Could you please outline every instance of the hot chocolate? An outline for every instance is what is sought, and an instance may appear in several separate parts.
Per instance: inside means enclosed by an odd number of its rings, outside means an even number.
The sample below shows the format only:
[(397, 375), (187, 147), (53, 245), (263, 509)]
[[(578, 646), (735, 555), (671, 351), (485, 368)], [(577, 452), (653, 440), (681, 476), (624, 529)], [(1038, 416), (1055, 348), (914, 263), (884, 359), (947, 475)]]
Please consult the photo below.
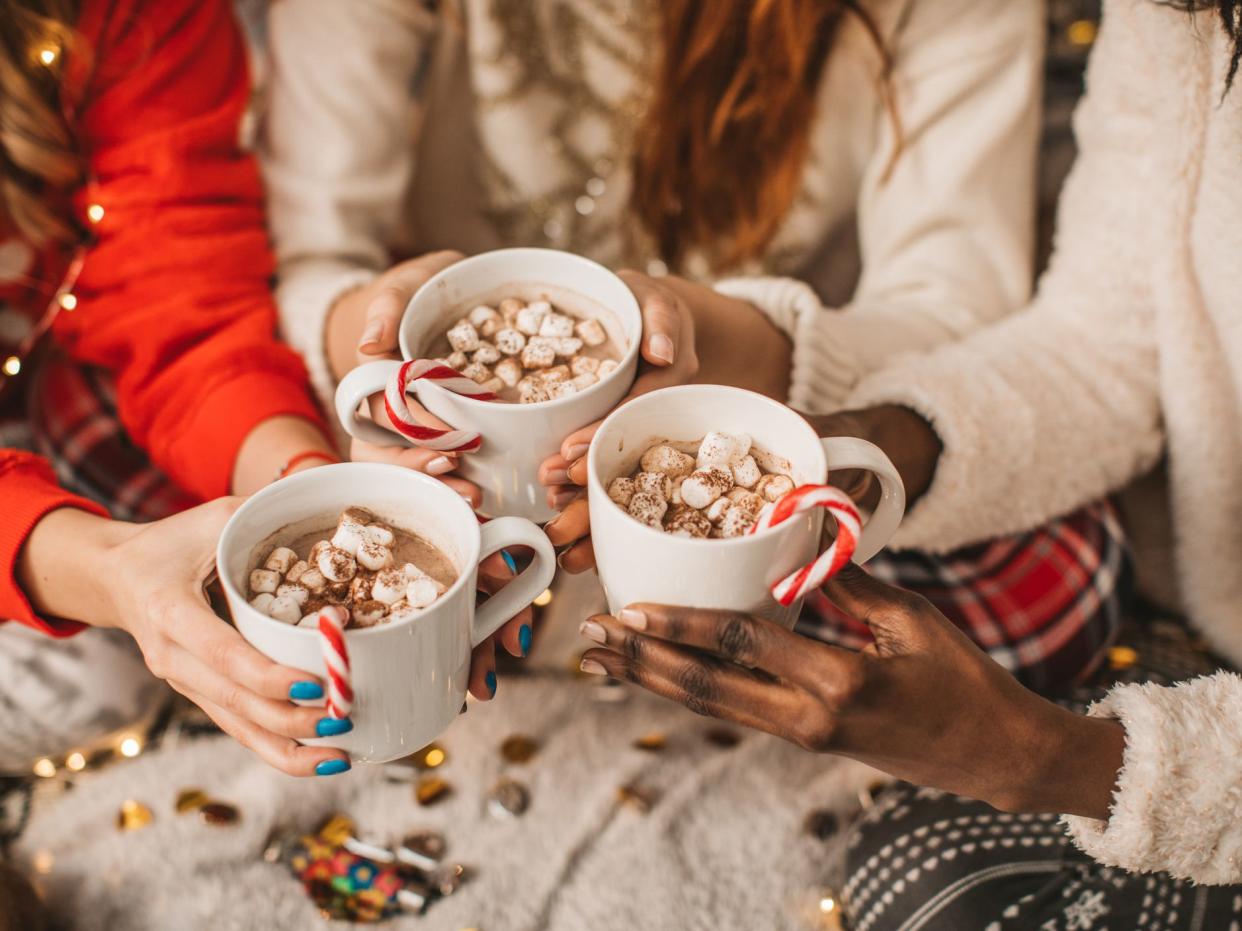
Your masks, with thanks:
[(497, 395), (502, 402), (537, 403), (570, 395), (590, 387), (616, 370), (623, 355), (599, 317), (578, 314), (544, 300), (525, 301), (507, 297), (495, 307), (480, 304), (461, 317), (430, 347), (429, 356), (444, 362)]
[(608, 486), (608, 497), (638, 521), (668, 533), (695, 538), (725, 538), (741, 536), (751, 529), (765, 506), (780, 499), (795, 487), (787, 461), (753, 445), (749, 436), (712, 432), (696, 443), (665, 442), (651, 446), (643, 454), (638, 467), (628, 476), (615, 478)]
[(265, 550), (280, 538), (286, 542), (271, 548), (260, 566), (249, 574), (250, 605), (273, 619), (292, 624), (315, 626), (319, 610), (328, 604), (343, 606), (349, 613), (348, 627), (357, 628), (411, 619), (437, 600), (456, 579), (457, 571), (446, 555), (420, 535), (388, 525), (363, 508), (351, 507), (341, 513), (335, 527), (304, 529), (307, 521), (280, 531), (264, 546)]

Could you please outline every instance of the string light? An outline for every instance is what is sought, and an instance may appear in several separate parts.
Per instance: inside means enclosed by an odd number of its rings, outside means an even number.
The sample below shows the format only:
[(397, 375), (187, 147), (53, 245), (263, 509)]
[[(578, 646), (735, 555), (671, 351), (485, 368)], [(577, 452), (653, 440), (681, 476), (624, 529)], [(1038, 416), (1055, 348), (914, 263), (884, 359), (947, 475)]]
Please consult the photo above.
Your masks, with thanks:
[(826, 915), (835, 911), (836, 907), (836, 903), (834, 898), (830, 896), (825, 896), (820, 899), (819, 904), (820, 912)]
[(438, 747), (434, 747), (427, 751), (423, 758), (424, 765), (428, 768), (435, 768), (441, 765), (445, 760), (446, 756), (444, 750)]
[(86, 764), (85, 756), (80, 752), (75, 751), (67, 756), (65, 763), (66, 767), (73, 771), (80, 771), (85, 768)]
[(50, 759), (44, 758), (37, 761), (34, 765), (33, 770), (36, 775), (45, 778), (50, 778), (55, 776), (56, 772), (56, 766)]
[(128, 758), (136, 757), (141, 752), (142, 746), (138, 739), (131, 737), (127, 737), (120, 743), (120, 751), (122, 755)]
[(88, 219), (93, 223), (99, 223), (103, 218), (105, 214), (104, 208), (99, 204), (90, 204), (86, 211)]
[(49, 67), (54, 64), (58, 56), (58, 50), (50, 45), (41, 49), (38, 53), (38, 58), (42, 64)]
[(77, 307), (78, 301), (75, 295), (67, 292), (61, 295), (58, 300), (61, 307), (67, 311), (72, 311)]
[(6, 376), (15, 376), (21, 371), (21, 360), (16, 356), (10, 356), (3, 362), (3, 371)]
[(1097, 26), (1092, 20), (1086, 19), (1073, 21), (1068, 27), (1066, 34), (1068, 41), (1073, 45), (1083, 47), (1091, 45), (1095, 40), (1097, 32)]
[(551, 601), (553, 596), (550, 589), (546, 589), (532, 601), (534, 604), (541, 607), (548, 605)]

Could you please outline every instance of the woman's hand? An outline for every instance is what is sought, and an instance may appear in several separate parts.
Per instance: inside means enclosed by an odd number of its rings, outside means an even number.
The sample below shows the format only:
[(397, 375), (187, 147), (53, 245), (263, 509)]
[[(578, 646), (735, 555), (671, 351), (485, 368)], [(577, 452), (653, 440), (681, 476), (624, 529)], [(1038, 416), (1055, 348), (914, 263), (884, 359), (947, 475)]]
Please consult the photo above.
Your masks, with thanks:
[(1007, 811), (1056, 811), (1106, 819), (1124, 748), (1125, 732), (1115, 721), (1077, 716), (1027, 691), (921, 597), (880, 583), (851, 565), (823, 588), (836, 605), (868, 624), (876, 638), (874, 644), (856, 653), (805, 638), (768, 621), (738, 613), (643, 604), (627, 607), (618, 617), (596, 616), (582, 625), (582, 633), (603, 646), (585, 653), (583, 670), (627, 679), (696, 711), (775, 734), (807, 749), (850, 756), (905, 780), (985, 801)]
[(221, 499), (144, 526), (114, 522), (72, 509), (55, 510), (36, 525), (19, 562), (18, 573), (23, 590), (41, 613), (127, 631), (137, 643), (151, 672), (197, 704), (224, 730), (271, 765), (291, 775), (332, 774), (349, 769), (348, 757), (340, 750), (299, 745), (296, 740), (345, 733), (350, 722), (325, 718), (322, 708), (295, 706), (290, 698), (311, 699), (323, 696), (322, 682), (305, 672), (275, 664), (247, 643), (236, 630), (210, 610), (202, 587), (213, 569), (217, 539), (241, 499)]

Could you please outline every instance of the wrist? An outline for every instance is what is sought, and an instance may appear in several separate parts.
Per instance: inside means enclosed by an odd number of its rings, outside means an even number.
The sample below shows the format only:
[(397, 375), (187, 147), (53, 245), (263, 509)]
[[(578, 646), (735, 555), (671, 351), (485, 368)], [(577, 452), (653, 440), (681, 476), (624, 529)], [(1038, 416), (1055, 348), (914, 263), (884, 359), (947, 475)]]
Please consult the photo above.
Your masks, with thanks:
[(885, 405), (816, 419), (847, 418), (852, 427), (854, 435), (873, 443), (886, 453), (903, 480), (908, 504), (912, 504), (930, 487), (943, 446), (932, 425), (911, 409), (895, 405)]
[[(282, 415), (262, 421), (247, 436), (240, 447), (234, 467), (232, 489), (234, 494), (247, 495), (272, 482), (299, 455), (314, 452), (338, 462), (339, 456), (317, 424), (298, 416)], [(304, 461), (298, 464), (299, 468), (307, 468), (325, 463), (323, 458), (316, 462)]]
[(323, 341), (325, 356), (333, 376), (338, 381), (358, 365), (357, 352), (366, 318), (366, 310), (370, 293), (366, 283), (360, 283), (339, 294), (329, 309), (324, 322)]

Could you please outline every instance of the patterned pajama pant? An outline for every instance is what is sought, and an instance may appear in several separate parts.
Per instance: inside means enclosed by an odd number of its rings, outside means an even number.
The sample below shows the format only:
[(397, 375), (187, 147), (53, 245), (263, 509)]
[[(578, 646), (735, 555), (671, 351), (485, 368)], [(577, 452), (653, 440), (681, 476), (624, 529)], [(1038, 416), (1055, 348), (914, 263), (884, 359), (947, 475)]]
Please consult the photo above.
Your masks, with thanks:
[[(1002, 814), (983, 803), (898, 782), (879, 794), (872, 809), (851, 829), (843, 898), (853, 931), (1242, 931), (1242, 886), (1198, 886), (1161, 874), (1134, 874), (1101, 865), (1074, 847), (1056, 815)], [(1061, 704), (1081, 712), (1115, 683), (1143, 681), (1166, 684), (1214, 671), (1220, 666), (1182, 627), (1163, 621), (1123, 630), (1122, 642), (1138, 652), (1139, 662), (1125, 669), (1109, 669)]]

